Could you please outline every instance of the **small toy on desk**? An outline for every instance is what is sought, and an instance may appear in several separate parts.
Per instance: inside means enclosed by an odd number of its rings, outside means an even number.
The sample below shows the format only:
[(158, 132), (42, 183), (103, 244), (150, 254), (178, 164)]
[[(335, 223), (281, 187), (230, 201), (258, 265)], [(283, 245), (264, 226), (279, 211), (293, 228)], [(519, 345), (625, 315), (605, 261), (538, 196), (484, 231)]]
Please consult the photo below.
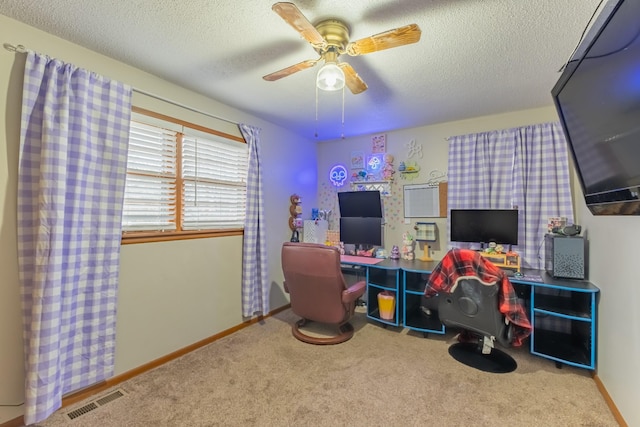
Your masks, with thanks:
[(375, 253), (375, 258), (377, 258), (382, 259), (387, 258), (387, 251), (383, 248), (378, 248), (376, 252)]
[(397, 260), (400, 259), (400, 251), (398, 246), (397, 245), (393, 245), (390, 256), (388, 257), (391, 259)]
[(485, 253), (490, 254), (500, 254), (504, 251), (504, 247), (500, 244), (496, 244), (495, 242), (490, 242), (488, 246), (484, 251)]
[(375, 248), (372, 248), (368, 250), (357, 250), (356, 253), (357, 256), (372, 257), (374, 252)]
[(406, 260), (415, 260), (414, 246), (414, 242), (413, 237), (410, 233), (406, 232), (403, 235), (403, 239), (402, 258)]

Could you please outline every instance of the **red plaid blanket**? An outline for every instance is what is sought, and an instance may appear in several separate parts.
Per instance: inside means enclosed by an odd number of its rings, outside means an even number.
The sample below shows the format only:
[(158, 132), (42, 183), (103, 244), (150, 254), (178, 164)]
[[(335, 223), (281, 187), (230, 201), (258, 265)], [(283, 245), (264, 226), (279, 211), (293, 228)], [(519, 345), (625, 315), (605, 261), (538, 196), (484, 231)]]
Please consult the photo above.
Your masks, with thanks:
[(425, 296), (429, 297), (442, 292), (449, 293), (459, 277), (466, 276), (476, 276), (486, 282), (499, 282), (500, 286), (499, 301), (499, 309), (514, 326), (514, 336), (512, 345), (517, 346), (522, 345), (524, 339), (530, 335), (532, 327), (522, 305), (518, 300), (514, 288), (505, 273), (499, 268), (475, 251), (466, 249), (451, 249), (432, 272), (425, 288)]

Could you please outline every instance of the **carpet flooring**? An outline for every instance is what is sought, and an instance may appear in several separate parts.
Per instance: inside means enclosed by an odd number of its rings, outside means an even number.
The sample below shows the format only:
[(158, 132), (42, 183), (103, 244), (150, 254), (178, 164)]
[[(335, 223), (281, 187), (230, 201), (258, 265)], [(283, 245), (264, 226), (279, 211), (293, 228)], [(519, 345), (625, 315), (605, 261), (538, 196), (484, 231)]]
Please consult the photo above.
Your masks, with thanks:
[[(518, 366), (514, 372), (500, 374), (488, 373), (468, 367), (454, 360), (446, 350), (453, 341), (453, 336), (431, 335), (427, 338), (402, 328), (384, 327), (367, 319), (365, 313), (357, 312), (352, 322), (356, 331), (352, 340), (333, 346), (318, 346), (302, 343), (291, 336), (291, 325), (298, 319), (289, 309), (134, 378), (87, 400), (60, 410), (38, 426), (45, 427), (74, 426), (190, 426), (511, 426), (618, 426), (588, 371), (567, 366), (557, 370), (553, 361), (530, 355), (526, 348), (505, 350), (517, 360)], [(73, 419), (68, 415), (102, 398), (109, 401)], [(112, 398), (114, 391), (120, 391), (121, 397)]]

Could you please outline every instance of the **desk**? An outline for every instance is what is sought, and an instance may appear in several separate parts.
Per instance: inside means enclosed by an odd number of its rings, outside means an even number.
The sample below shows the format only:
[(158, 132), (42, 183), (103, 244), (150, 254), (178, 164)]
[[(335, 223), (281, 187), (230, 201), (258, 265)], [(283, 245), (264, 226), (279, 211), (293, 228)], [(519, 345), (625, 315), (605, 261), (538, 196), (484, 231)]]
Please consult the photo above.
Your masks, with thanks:
[[(528, 345), (532, 354), (570, 365), (591, 370), (595, 370), (597, 301), (598, 287), (587, 281), (554, 278), (544, 271), (527, 269), (522, 269), (523, 277), (509, 277), (519, 298), (523, 300), (533, 328)], [(439, 320), (436, 310), (429, 316), (424, 315), (420, 308), (426, 283), (432, 270), (436, 267), (438, 261), (414, 261), (386, 259), (376, 264), (371, 264), (351, 259), (347, 262), (343, 260), (343, 264), (360, 266), (366, 272), (367, 290), (367, 317), (381, 324), (402, 327), (422, 332), (426, 335), (430, 333), (442, 334), (446, 332), (445, 327)], [(384, 320), (379, 317), (377, 294), (383, 291), (388, 291), (396, 294), (396, 311), (393, 320)]]

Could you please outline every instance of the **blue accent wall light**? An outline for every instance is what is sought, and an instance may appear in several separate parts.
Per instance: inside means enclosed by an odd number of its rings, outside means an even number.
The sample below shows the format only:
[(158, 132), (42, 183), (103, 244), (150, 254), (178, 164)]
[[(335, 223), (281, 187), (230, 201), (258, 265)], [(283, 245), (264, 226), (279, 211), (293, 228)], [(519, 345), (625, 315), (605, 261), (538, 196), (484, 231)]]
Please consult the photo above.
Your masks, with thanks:
[(347, 178), (347, 169), (342, 165), (336, 165), (330, 170), (329, 177), (331, 182), (334, 186), (339, 187), (343, 186)]

